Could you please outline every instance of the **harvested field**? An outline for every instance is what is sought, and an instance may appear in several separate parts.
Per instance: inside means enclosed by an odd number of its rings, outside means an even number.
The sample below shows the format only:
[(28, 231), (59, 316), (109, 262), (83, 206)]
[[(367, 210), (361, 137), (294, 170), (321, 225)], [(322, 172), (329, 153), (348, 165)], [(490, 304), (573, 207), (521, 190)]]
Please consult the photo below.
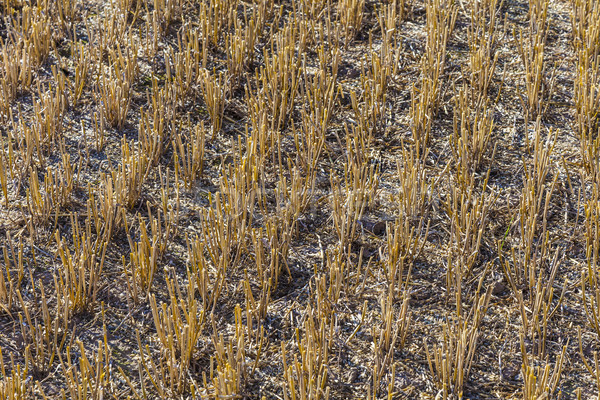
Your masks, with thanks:
[(0, 399), (490, 399), (600, 399), (600, 106), (600, 0), (0, 0)]

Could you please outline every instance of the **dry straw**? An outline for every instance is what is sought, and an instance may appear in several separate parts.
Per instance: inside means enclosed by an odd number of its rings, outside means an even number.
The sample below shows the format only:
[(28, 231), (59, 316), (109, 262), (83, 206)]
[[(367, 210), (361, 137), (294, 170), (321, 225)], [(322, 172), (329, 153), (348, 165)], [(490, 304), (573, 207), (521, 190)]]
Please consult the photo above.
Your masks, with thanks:
[[(600, 215), (598, 113), (600, 109), (600, 2), (575, 0), (566, 3), (531, 0), (524, 10), (499, 0), (394, 0), (194, 1), (172, 0), (50, 1), (0, 0), (0, 398), (239, 399), (252, 397), (306, 400), (345, 398), (464, 398), (478, 395), (545, 399), (584, 395), (570, 387), (588, 387), (587, 397), (600, 388), (599, 356), (589, 350), (600, 333)], [(579, 346), (561, 339), (577, 325)], [(489, 355), (501, 351), (499, 369)]]

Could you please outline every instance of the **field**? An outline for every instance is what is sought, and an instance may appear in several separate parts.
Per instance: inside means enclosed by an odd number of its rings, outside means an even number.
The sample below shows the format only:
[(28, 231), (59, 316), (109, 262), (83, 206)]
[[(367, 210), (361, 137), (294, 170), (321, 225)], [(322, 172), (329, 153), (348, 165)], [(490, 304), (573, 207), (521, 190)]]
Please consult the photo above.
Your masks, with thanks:
[(600, 399), (600, 174), (600, 0), (17, 0), (0, 0), (0, 399), (468, 399)]

